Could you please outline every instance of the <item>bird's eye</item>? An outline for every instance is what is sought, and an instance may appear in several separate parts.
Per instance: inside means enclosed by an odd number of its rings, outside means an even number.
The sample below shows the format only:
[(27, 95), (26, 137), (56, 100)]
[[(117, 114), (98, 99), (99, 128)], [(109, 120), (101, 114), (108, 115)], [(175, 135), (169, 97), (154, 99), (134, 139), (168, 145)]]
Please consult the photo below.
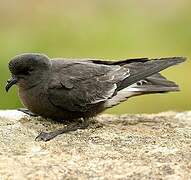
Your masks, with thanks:
[(23, 75), (28, 75), (34, 70), (32, 68), (28, 68), (26, 69), (22, 69), (22, 70), (18, 72), (18, 74)]

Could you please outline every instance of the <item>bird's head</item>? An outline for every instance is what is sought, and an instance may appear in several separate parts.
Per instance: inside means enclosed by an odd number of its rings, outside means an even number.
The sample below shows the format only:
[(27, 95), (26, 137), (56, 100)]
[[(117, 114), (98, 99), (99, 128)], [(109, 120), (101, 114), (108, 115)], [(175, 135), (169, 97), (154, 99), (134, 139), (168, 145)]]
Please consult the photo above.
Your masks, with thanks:
[(10, 78), (7, 82), (6, 89), (7, 93), (8, 91), (14, 84), (18, 84), (20, 87), (25, 88), (30, 88), (34, 86), (40, 82), (41, 80), (45, 78), (44, 76), (45, 72), (49, 71), (49, 70), (51, 66), (51, 62), (47, 56), (42, 54), (30, 53), (25, 53), (27, 54), (22, 54), (15, 57), (9, 62), (9, 69), (11, 73), (11, 80)]

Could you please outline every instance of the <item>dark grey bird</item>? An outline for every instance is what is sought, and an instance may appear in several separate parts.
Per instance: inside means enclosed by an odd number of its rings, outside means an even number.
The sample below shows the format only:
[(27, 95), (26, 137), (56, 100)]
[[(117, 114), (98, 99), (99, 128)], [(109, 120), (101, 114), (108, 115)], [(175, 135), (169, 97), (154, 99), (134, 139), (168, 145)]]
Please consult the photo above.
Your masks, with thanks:
[[(130, 59), (119, 61), (110, 61), (90, 59), (80, 59), (82, 60), (73, 59), (69, 60), (60, 58), (50, 59), (46, 55), (33, 53), (28, 53), (16, 56), (9, 62), (9, 69), (12, 75), (11, 79), (7, 81), (6, 89), (7, 93), (13, 84), (17, 84), (19, 88), (19, 95), (23, 104), (27, 109), (23, 111), (29, 114), (33, 114), (59, 121), (72, 120), (80, 118), (87, 119), (94, 116), (108, 108), (112, 107), (129, 98), (134, 96), (146, 94), (167, 92), (174, 91), (179, 91), (179, 87), (173, 82), (168, 80), (159, 73), (160, 71), (184, 61), (185, 57), (173, 57), (157, 59), (137, 58), (139, 59)], [(59, 134), (63, 133), (67, 130), (56, 130), (58, 131), (47, 133), (41, 133), (38, 137), (38, 139), (46, 141), (51, 139)], [(72, 130), (76, 130), (73, 126)]]

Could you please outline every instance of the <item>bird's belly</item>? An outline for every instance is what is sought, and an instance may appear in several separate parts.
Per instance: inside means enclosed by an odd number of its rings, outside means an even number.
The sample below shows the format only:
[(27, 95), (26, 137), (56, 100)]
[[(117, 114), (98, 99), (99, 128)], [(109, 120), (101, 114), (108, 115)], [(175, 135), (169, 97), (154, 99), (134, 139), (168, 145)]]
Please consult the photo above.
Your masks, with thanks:
[(22, 101), (23, 105), (29, 109), (32, 112), (43, 117), (48, 118), (49, 118), (60, 121), (66, 120), (70, 120), (80, 118), (86, 118), (91, 117), (96, 115), (104, 110), (103, 105), (104, 104), (99, 104), (99, 106), (93, 108), (86, 112), (75, 112), (62, 109), (59, 108), (55, 106), (50, 102), (48, 98), (48, 93), (47, 95), (46, 91), (42, 90), (39, 88), (38, 89), (32, 88), (33, 89), (25, 90), (19, 89), (19, 95)]
[(68, 111), (59, 108), (55, 106), (49, 101), (47, 93), (44, 91), (39, 91), (40, 88), (37, 89), (33, 88), (32, 89), (26, 90), (19, 89), (19, 95), (24, 106), (29, 109), (29, 110), (35, 114), (39, 115), (45, 118), (49, 118), (60, 121), (67, 120), (69, 120), (82, 117), (82, 114), (80, 113)]

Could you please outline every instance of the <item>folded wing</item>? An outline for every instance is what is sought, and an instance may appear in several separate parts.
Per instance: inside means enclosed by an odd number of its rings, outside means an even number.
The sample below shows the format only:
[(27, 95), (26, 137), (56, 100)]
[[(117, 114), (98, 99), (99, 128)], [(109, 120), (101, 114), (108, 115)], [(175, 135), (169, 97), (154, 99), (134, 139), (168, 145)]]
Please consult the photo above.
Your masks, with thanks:
[(56, 82), (53, 78), (51, 82), (50, 82), (48, 90), (49, 98), (50, 102), (54, 105), (65, 110), (85, 112), (96, 105), (104, 102), (106, 108), (113, 106), (123, 101), (132, 96), (151, 93), (164, 92), (175, 91), (179, 90), (178, 86), (174, 82), (168, 81), (165, 77), (161, 76), (158, 72), (173, 65), (175, 65), (184, 61), (184, 58), (180, 57), (175, 57), (173, 58), (166, 58), (153, 60), (149, 60), (145, 58), (141, 59), (133, 59), (122, 61), (105, 61), (93, 60), (77, 62), (76, 61), (72, 61), (68, 63), (59, 61), (61, 68), (57, 70), (56, 77), (57, 75)]

